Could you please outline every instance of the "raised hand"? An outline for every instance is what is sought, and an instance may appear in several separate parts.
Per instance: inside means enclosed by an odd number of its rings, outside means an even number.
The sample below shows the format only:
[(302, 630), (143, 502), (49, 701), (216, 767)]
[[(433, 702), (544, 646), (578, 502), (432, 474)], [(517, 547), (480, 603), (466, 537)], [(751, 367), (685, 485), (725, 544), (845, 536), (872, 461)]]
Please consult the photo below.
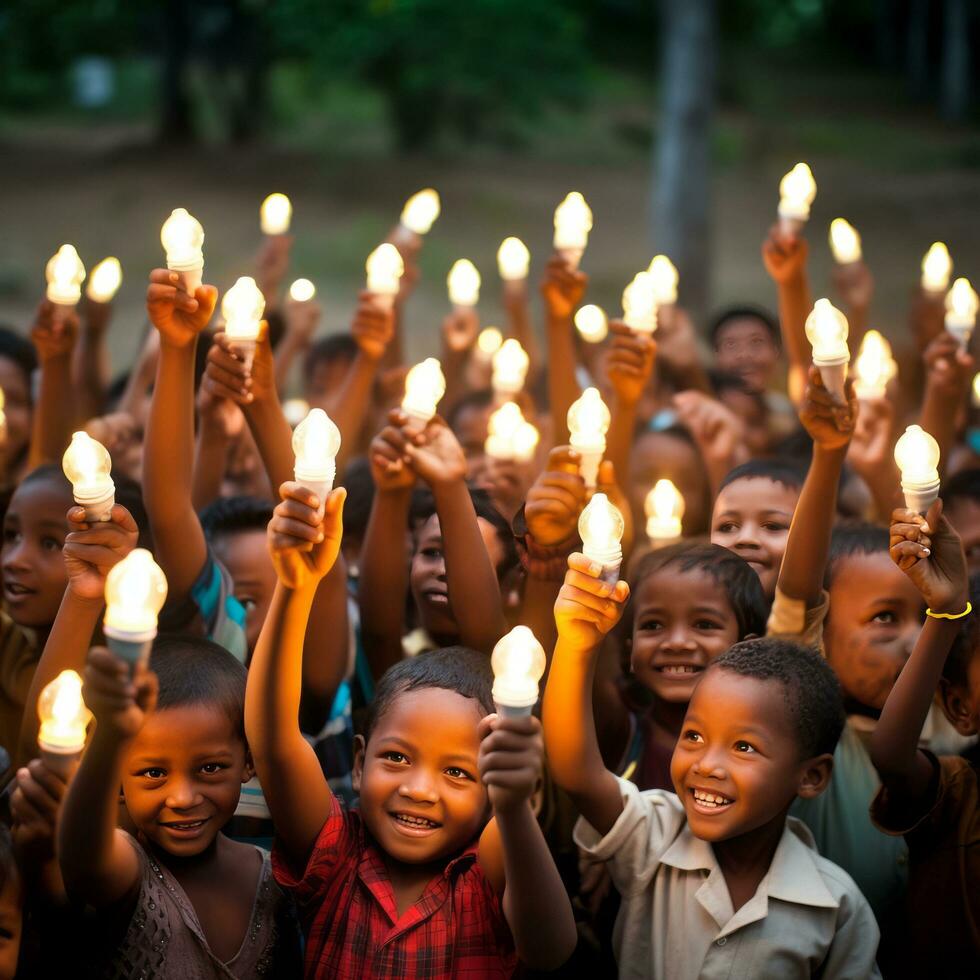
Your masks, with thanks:
[(649, 335), (635, 333), (620, 320), (612, 320), (609, 324), (612, 340), (605, 359), (606, 374), (610, 384), (619, 401), (628, 404), (635, 404), (640, 400), (652, 371), (658, 348), (657, 343)]
[(802, 275), (806, 266), (808, 255), (808, 245), (803, 237), (784, 238), (780, 232), (778, 224), (774, 224), (770, 229), (769, 233), (762, 246), (762, 256), (764, 265), (771, 278), (777, 283), (785, 283)]
[(286, 482), (280, 488), (281, 502), (277, 506), (268, 527), (268, 540), (270, 552), (277, 576), (284, 586), (294, 590), (317, 585), (333, 566), (339, 552), (343, 532), (342, 513), (347, 490), (337, 487), (327, 497), (325, 502), (318, 500), (310, 490), (295, 482)]
[(374, 361), (381, 361), (394, 335), (394, 311), (378, 303), (373, 294), (366, 290), (359, 293), (359, 302), (351, 326), (351, 331), (362, 355)]
[(31, 339), (37, 351), (39, 360), (42, 364), (56, 358), (69, 356), (74, 348), (79, 328), (79, 319), (75, 309), (66, 310), (56, 316), (55, 304), (45, 298), (38, 305), (31, 331)]
[(558, 319), (569, 319), (582, 301), (588, 284), (588, 276), (580, 270), (572, 269), (564, 258), (556, 253), (548, 261), (540, 288), (549, 316)]
[(147, 716), (155, 708), (158, 686), (156, 675), (141, 661), (132, 673), (129, 664), (116, 657), (103, 647), (94, 647), (90, 650), (84, 674), (83, 699), (95, 718), (99, 735), (108, 735), (120, 739), (132, 738), (141, 730)]
[(487, 787), (491, 804), (497, 814), (528, 804), (541, 778), (544, 758), (542, 730), (540, 721), (532, 715), (525, 717), (506, 717), (492, 713), (481, 720), (478, 731), (481, 742), (478, 758), (480, 777)]
[(444, 420), (437, 416), (430, 420), (423, 433), (416, 433), (407, 427), (407, 416), (401, 413), (406, 438), (404, 453), (415, 473), (432, 487), (465, 479), (467, 471), (467, 462), (461, 446), (453, 433)]
[(858, 416), (858, 405), (851, 378), (845, 382), (846, 405), (841, 406), (834, 401), (824, 385), (818, 368), (810, 366), (808, 382), (800, 408), (799, 415), (800, 421), (815, 443), (824, 449), (829, 450), (847, 446), (854, 432)]
[(554, 547), (571, 539), (577, 539), (577, 521), (586, 502), (586, 488), (578, 468), (579, 454), (568, 446), (559, 446), (551, 449), (545, 469), (538, 477), (527, 493), (525, 508), (525, 520), (528, 532), (535, 543), (543, 547)]
[(389, 414), (390, 423), (372, 440), (368, 454), (373, 480), (380, 493), (412, 488), (416, 481), (416, 474), (410, 465), (405, 450), (407, 442), (406, 434), (399, 423), (404, 416), (400, 409), (394, 409)]
[(62, 552), (68, 576), (68, 589), (81, 598), (100, 600), (104, 597), (105, 581), (109, 571), (136, 547), (139, 531), (134, 519), (126, 508), (119, 504), (114, 504), (109, 521), (90, 524), (86, 522), (84, 507), (72, 506), (67, 515), (70, 531), (66, 536)]
[(559, 640), (569, 646), (584, 651), (597, 648), (605, 636), (621, 618), (630, 590), (625, 580), (611, 585), (598, 577), (602, 572), (601, 564), (593, 561), (580, 553), (573, 553), (568, 560), (568, 569), (555, 606), (555, 617)]
[(150, 320), (159, 332), (162, 343), (174, 347), (186, 347), (193, 343), (198, 335), (206, 328), (213, 314), (217, 302), (218, 292), (214, 286), (202, 285), (197, 288), (193, 297), (180, 288), (180, 275), (165, 269), (156, 269), (151, 273), (147, 296), (147, 309)]
[(472, 348), (476, 341), (479, 331), (479, 317), (475, 308), (465, 307), (455, 309), (444, 317), (442, 324), (443, 337), (448, 350), (457, 353), (462, 353)]

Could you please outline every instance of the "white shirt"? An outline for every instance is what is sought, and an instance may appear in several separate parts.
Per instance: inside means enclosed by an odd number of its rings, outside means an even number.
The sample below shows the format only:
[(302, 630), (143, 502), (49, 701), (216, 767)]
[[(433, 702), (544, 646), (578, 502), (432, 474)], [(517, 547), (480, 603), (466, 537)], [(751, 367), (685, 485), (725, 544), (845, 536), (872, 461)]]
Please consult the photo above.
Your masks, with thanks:
[(881, 977), (874, 962), (880, 935), (874, 916), (854, 882), (842, 869), (818, 855), (808, 830), (801, 822), (789, 817), (769, 869), (751, 900), (734, 912), (726, 881), (710, 844), (692, 835), (682, 803), (676, 794), (660, 790), (640, 792), (634, 784), (619, 779), (625, 809), (603, 838), (582, 818), (575, 827), (575, 842), (595, 859), (608, 861), (612, 879), (623, 899), (613, 935), (621, 978), (656, 978), (660, 980), (758, 980), (820, 977), (824, 980), (866, 980)]

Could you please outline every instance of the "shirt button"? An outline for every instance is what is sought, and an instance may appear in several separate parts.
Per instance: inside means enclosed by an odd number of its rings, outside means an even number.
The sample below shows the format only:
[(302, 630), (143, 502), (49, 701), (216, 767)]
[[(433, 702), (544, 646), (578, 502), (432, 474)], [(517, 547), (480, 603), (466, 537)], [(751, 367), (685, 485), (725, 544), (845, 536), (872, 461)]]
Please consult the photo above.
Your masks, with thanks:
[(716, 941), (716, 945), (720, 947), (725, 945), (727, 942), (727, 938), (723, 937)]

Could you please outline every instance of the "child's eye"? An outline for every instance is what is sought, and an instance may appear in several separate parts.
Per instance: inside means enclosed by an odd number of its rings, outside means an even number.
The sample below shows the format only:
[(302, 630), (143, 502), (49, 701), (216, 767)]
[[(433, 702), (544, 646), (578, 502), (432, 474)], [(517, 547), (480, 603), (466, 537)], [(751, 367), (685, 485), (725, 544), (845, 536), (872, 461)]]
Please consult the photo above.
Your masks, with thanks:
[(8, 941), (12, 939), (13, 935), (12, 931), (4, 927), (0, 927), (0, 941)]
[(442, 549), (429, 547), (422, 550), (422, 555), (427, 558), (434, 559), (438, 559), (442, 558)]
[(886, 624), (891, 625), (897, 623), (897, 617), (893, 611), (883, 611), (878, 613), (872, 618), (871, 622), (881, 624)]
[(215, 762), (207, 763), (201, 766), (201, 771), (207, 774), (215, 774), (227, 768), (225, 765)]
[(686, 741), (697, 744), (703, 741), (702, 736), (697, 732), (693, 730), (686, 730), (683, 735), (683, 739)]
[(788, 530), (788, 525), (781, 522), (766, 522), (763, 526), (766, 530), (774, 532), (780, 532)]
[(140, 772), (139, 775), (144, 776), (150, 779), (160, 779), (165, 777), (166, 773), (163, 769), (156, 767), (151, 767)]
[(6, 543), (14, 543), (19, 537), (19, 532), (13, 528), (4, 528), (3, 533), (3, 541)]
[(751, 744), (743, 740), (738, 740), (734, 746), (736, 751), (740, 753), (753, 753), (757, 751)]
[(388, 751), (383, 753), (382, 754), (382, 758), (388, 761), (399, 764), (407, 762), (407, 757), (402, 753), (395, 751)]
[(716, 630), (722, 628), (721, 624), (710, 620), (703, 619), (695, 621), (694, 626), (696, 629), (704, 631), (709, 630)]
[(42, 548), (47, 551), (55, 551), (60, 552), (62, 549), (62, 544), (58, 539), (49, 537), (44, 537), (41, 541)]
[(718, 526), (717, 530), (722, 533), (732, 533), (738, 529), (738, 525), (731, 521), (725, 521)]
[(445, 771), (448, 776), (455, 779), (460, 779), (473, 780), (473, 776), (468, 772), (459, 767), (448, 767)]
[(650, 620), (646, 620), (641, 623), (638, 628), (643, 631), (656, 631), (663, 628), (662, 621), (651, 619)]

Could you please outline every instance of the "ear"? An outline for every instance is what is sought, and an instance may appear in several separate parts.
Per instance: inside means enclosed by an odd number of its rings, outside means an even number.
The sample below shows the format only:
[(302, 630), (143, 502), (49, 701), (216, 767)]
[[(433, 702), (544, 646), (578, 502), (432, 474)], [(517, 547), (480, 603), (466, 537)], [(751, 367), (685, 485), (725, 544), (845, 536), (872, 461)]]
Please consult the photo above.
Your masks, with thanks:
[(358, 734), (354, 738), (354, 756), (352, 774), (352, 787), (355, 793), (360, 793), (360, 788), (366, 750), (366, 742), (363, 736)]
[(826, 788), (832, 775), (833, 763), (833, 754), (827, 753), (807, 760), (802, 766), (796, 795), (803, 799), (811, 799), (820, 795)]
[(977, 734), (977, 728), (968, 693), (959, 685), (951, 683), (945, 678), (940, 679), (940, 693), (943, 711), (946, 717), (960, 735), (969, 737)]
[(254, 762), (250, 750), (246, 749), (246, 753), (245, 757), (244, 766), (241, 778), (241, 782), (243, 785), (250, 781), (255, 775), (255, 771)]

